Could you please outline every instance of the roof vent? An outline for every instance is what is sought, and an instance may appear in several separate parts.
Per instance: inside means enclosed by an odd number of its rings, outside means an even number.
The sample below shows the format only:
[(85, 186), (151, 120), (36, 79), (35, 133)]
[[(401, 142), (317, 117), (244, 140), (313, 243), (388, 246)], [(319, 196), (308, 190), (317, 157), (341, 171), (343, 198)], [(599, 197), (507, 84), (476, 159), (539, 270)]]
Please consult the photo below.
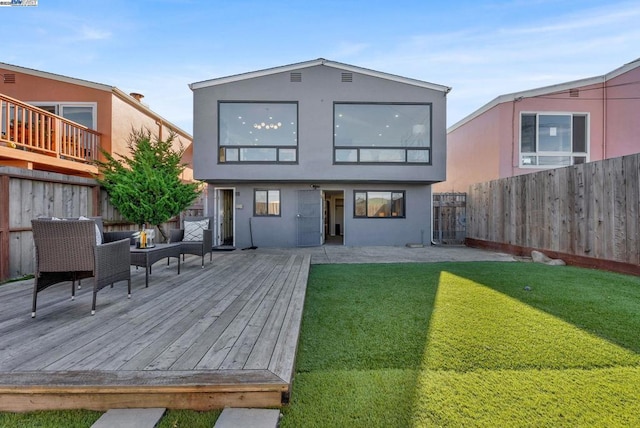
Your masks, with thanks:
[(131, 92), (133, 93), (128, 94), (139, 102), (141, 102), (142, 98), (144, 98), (144, 95), (140, 93)]
[(578, 88), (571, 88), (569, 91), (569, 96), (572, 97), (579, 97), (579, 94), (580, 92)]
[(300, 72), (291, 72), (290, 75), (290, 82), (302, 82), (302, 73)]
[(353, 81), (353, 74), (350, 72), (344, 72), (342, 73), (341, 74), (341, 82), (350, 83)]
[(4, 74), (4, 83), (10, 83), (12, 84), (16, 82), (16, 79), (15, 74), (11, 73), (9, 74)]

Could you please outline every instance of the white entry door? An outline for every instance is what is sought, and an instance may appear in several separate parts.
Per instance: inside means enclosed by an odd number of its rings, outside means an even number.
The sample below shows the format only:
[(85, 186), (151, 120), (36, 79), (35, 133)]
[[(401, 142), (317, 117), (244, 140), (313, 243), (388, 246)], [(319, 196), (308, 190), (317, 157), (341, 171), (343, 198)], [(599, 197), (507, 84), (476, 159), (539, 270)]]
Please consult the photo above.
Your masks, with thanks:
[(219, 188), (215, 190), (216, 205), (215, 216), (215, 246), (235, 246), (235, 232), (235, 190), (231, 188)]

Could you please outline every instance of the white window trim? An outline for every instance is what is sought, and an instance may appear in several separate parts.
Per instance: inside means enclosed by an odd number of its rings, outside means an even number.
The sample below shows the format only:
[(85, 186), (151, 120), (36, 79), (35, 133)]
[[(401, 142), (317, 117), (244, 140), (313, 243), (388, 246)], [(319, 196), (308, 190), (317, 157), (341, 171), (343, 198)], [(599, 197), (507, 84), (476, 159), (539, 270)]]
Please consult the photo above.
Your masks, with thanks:
[[(567, 166), (569, 165), (538, 165), (536, 161), (536, 165), (523, 164), (523, 157), (527, 156), (534, 157), (554, 156), (561, 157), (571, 157), (572, 161), (571, 165), (573, 165), (573, 157), (585, 157), (585, 163), (590, 161), (590, 112), (566, 111), (520, 111), (518, 126), (518, 167), (524, 169), (538, 169), (536, 170), (553, 169)], [(547, 151), (525, 152), (522, 151), (522, 119), (523, 115), (536, 115), (536, 119), (538, 115), (546, 115), (571, 116), (572, 119), (576, 115), (582, 115), (586, 116), (587, 125), (586, 128), (585, 142), (586, 152), (561, 152), (557, 151), (551, 152)], [(536, 129), (536, 146), (537, 148), (539, 134)], [(573, 119), (570, 124), (573, 126)], [(571, 131), (573, 135), (573, 127)]]
[(92, 114), (93, 130), (98, 130), (97, 113), (97, 102), (82, 102), (60, 101), (36, 101), (34, 102), (30, 102), (28, 103), (37, 107), (48, 106), (55, 106), (55, 114), (61, 117), (62, 107), (92, 107)]

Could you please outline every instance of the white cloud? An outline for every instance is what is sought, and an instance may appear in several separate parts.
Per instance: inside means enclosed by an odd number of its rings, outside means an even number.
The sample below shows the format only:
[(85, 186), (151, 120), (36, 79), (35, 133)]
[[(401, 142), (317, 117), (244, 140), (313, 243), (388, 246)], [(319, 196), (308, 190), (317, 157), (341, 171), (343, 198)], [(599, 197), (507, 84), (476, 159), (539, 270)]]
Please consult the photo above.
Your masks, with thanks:
[(92, 28), (86, 25), (82, 25), (78, 35), (79, 35), (80, 39), (85, 40), (101, 40), (110, 39), (113, 34), (109, 31), (103, 30), (96, 28)]

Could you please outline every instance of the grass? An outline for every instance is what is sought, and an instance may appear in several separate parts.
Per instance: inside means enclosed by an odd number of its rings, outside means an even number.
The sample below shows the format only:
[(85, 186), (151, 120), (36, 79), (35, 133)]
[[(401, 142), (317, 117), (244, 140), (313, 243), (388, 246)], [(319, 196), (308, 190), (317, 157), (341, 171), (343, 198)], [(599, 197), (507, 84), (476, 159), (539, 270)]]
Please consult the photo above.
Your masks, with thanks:
[(535, 263), (456, 263), (377, 265), (314, 265), (310, 276), (291, 404), (285, 409), (281, 427), (462, 426), (640, 426), (640, 405), (637, 399), (640, 377), (640, 278), (569, 267), (548, 267)]

